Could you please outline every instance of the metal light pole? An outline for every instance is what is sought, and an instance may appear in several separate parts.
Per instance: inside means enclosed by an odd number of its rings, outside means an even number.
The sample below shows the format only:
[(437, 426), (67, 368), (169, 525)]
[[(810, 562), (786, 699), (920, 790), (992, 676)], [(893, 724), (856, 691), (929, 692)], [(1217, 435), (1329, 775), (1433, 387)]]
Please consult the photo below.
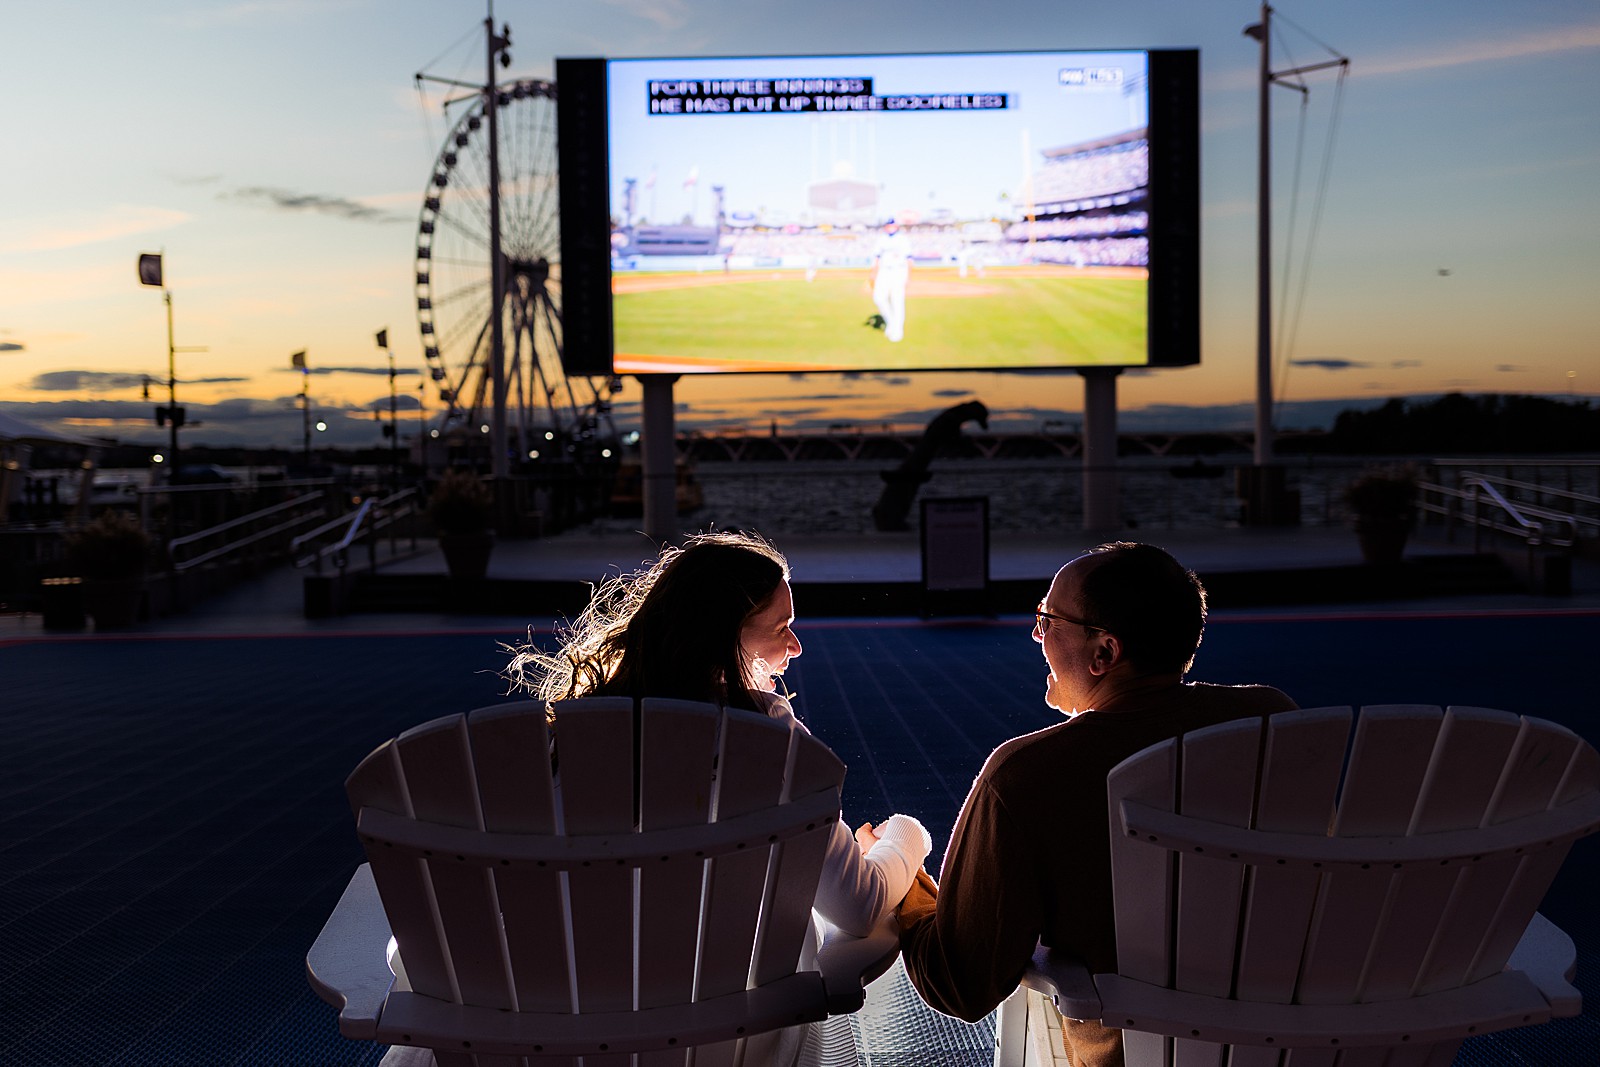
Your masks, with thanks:
[(169, 485), (177, 473), (179, 454), (178, 431), (185, 422), (185, 411), (176, 404), (176, 381), (175, 356), (177, 351), (194, 352), (208, 351), (203, 347), (192, 347), (180, 349), (175, 345), (175, 339), (171, 291), (164, 283), (163, 253), (143, 253), (138, 257), (138, 274), (141, 285), (162, 288), (166, 314), (168, 349), (168, 406), (157, 408), (156, 417), (158, 425), (165, 423), (169, 428), (168, 475)]
[(495, 68), (497, 60), (501, 66), (509, 67), (510, 25), (503, 25), (500, 35), (495, 34), (492, 0), (484, 24), (487, 41), (486, 84), (479, 85), (418, 73), (415, 79), (468, 88), (482, 94), (488, 130), (487, 193), (489, 202), (490, 286), (489, 374), (492, 384), (490, 436), (491, 440), (491, 476), (499, 482), (509, 477), (508, 436), (506, 413), (508, 386), (505, 365), (503, 323), (505, 286), (500, 223), (498, 117), (498, 93)]
[(388, 360), (388, 374), (390, 390), (390, 420), (388, 428), (391, 444), (392, 490), (398, 491), (400, 479), (399, 437), (397, 417), (397, 374), (393, 352), (388, 345), (387, 328), (378, 331), (375, 336), (378, 347), (386, 353)]
[(307, 350), (302, 350), (291, 355), (291, 366), (302, 373), (302, 384), (301, 403), (303, 419), (303, 461), (305, 469), (305, 477), (311, 477), (311, 429), (309, 387), (309, 370), (306, 362)]
[(170, 289), (163, 288), (163, 295), (166, 311), (168, 342), (168, 383), (169, 397), (168, 420), (170, 432), (169, 450), (171, 463), (169, 481), (176, 476), (178, 459), (178, 434), (180, 419), (176, 402), (175, 388), (176, 384), (174, 331), (172, 301)]

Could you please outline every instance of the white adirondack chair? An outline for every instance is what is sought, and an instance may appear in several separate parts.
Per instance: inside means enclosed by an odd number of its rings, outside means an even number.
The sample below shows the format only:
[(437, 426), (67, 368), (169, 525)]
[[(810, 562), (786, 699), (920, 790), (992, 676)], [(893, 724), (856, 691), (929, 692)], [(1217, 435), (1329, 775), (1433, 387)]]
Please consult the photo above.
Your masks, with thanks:
[[(734, 1063), (749, 1036), (859, 1008), (865, 983), (890, 967), (899, 949), (892, 917), (868, 938), (826, 939), (815, 970), (798, 970), (828, 835), (838, 818), (844, 766), (819, 740), (763, 716), (680, 701), (645, 700), (638, 716), (630, 699), (592, 698), (559, 703), (553, 732), (539, 704), (504, 705), (434, 720), (381, 745), (349, 776), (347, 788), (369, 863), (360, 867), (307, 958), (308, 977), (319, 995), (340, 1009), (339, 1030), (347, 1037), (432, 1049), (440, 1067), (519, 1064), (527, 1056), (592, 1066), (616, 1064), (682, 1065), (697, 1045), (695, 1065)], [(386, 959), (392, 931), (398, 954), (393, 971)]]
[(1535, 911), (1574, 840), (1600, 827), (1600, 758), (1593, 747), (1556, 723), (1484, 709), (1369, 705), (1353, 721), (1350, 707), (1297, 711), (1203, 729), (1145, 750), (1120, 764), (1108, 779), (1119, 973), (1091, 975), (1073, 961), (1040, 948), (1022, 988), (1002, 1007), (997, 1064), (1014, 1065), (1048, 1050), (1036, 1039), (1048, 994), (1065, 1016), (1123, 1028), (1127, 1067), (1331, 1067), (1449, 1065), (1465, 1037), (1578, 1014), (1582, 998), (1570, 984), (1576, 956), (1572, 941)]

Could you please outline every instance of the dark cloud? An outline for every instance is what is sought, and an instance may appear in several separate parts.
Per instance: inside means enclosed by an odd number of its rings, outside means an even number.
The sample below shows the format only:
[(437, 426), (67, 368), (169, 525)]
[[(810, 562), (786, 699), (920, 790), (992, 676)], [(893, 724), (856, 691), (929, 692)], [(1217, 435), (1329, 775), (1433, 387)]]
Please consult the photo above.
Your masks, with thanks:
[(1415, 359), (1394, 360), (1390, 365), (1392, 369), (1400, 369), (1422, 367), (1423, 361)]
[(1526, 370), (1524, 366), (1512, 364), (1498, 364), (1495, 368), (1496, 371), (1502, 373), (1517, 373)]
[[(341, 365), (323, 366), (311, 365), (303, 372), (298, 368), (289, 367), (279, 368), (280, 373), (320, 375), (338, 374), (389, 375), (388, 367), (352, 365)], [(394, 372), (398, 376), (416, 376), (422, 372), (417, 368), (397, 367)]]
[[(421, 403), (416, 397), (402, 393), (397, 395), (395, 399), (395, 408), (401, 412), (414, 412), (419, 409)], [(368, 402), (363, 409), (369, 412), (375, 411), (386, 414), (390, 408), (390, 398), (386, 395)]]
[[(188, 424), (182, 433), (181, 444), (192, 445), (300, 448), (304, 426), (297, 396), (277, 398), (233, 398), (212, 404), (184, 403)], [(152, 401), (79, 399), (25, 403), (0, 403), (0, 410), (34, 424), (78, 438), (110, 438), (128, 444), (166, 445), (169, 431), (154, 424)], [(361, 447), (383, 443), (380, 420), (373, 420), (372, 411), (362, 406), (317, 404), (313, 397), (312, 418), (326, 421), (330, 429), (315, 434), (315, 446)], [(416, 433), (415, 419), (401, 418), (402, 441)], [(415, 399), (402, 397), (408, 404), (414, 413)]]
[(975, 395), (973, 390), (967, 389), (947, 389), (934, 391), (931, 395), (935, 397), (946, 398), (952, 398), (967, 397)]
[(290, 212), (306, 212), (328, 215), (353, 221), (387, 224), (408, 221), (402, 216), (392, 212), (380, 210), (343, 197), (332, 197), (268, 187), (244, 187), (219, 195), (223, 199), (231, 199), (263, 204), (270, 208)]
[(5, 352), (24, 351), (25, 348), (23, 344), (11, 342), (0, 342), (0, 352)]
[[(1174, 430), (1227, 432), (1253, 430), (1255, 411), (1253, 401), (1228, 404), (1210, 405), (1153, 404), (1118, 412), (1118, 429), (1127, 432), (1158, 432)], [(1328, 428), (1341, 411), (1349, 409), (1369, 409), (1380, 403), (1369, 398), (1342, 398), (1326, 400), (1280, 402), (1275, 407), (1274, 421), (1281, 429)], [(1067, 418), (1082, 418), (1069, 412)]]
[[(165, 386), (165, 378), (120, 372), (107, 372), (79, 370), (45, 372), (35, 376), (30, 383), (31, 390), (46, 392), (71, 392), (104, 393), (142, 387), (146, 382), (153, 386)], [(206, 377), (200, 378), (178, 379), (178, 384), (222, 384), (243, 382), (249, 379), (238, 377)]]
[(37, 375), (28, 383), (31, 390), (45, 392), (76, 392), (101, 393), (140, 387), (147, 378), (143, 375), (120, 372), (105, 372), (81, 370), (48, 371)]
[(1367, 368), (1372, 365), (1366, 362), (1335, 358), (1290, 360), (1291, 366), (1313, 368), (1332, 371)]
[[(905, 425), (925, 425), (937, 416), (949, 409), (945, 406), (937, 406), (922, 408), (914, 408), (885, 412), (880, 419), (866, 419), (860, 420), (863, 425), (872, 426), (884, 422)], [(977, 423), (964, 424), (966, 428), (977, 428)], [(995, 414), (992, 410), (990, 415), (992, 427)]]
[(991, 425), (996, 419), (1023, 420), (1035, 423), (1042, 423), (1046, 421), (1074, 423), (1082, 421), (1083, 415), (1081, 411), (1070, 411), (1054, 408), (1030, 407), (991, 410)]
[[(740, 411), (748, 413), (751, 409), (771, 404), (787, 404), (798, 401), (811, 402), (819, 402), (860, 399), (860, 394), (844, 393), (789, 393), (780, 395), (744, 397), (739, 401)], [(691, 407), (697, 412), (708, 410), (698, 402), (692, 401), (680, 402), (680, 411)]]
[[(333, 366), (313, 373), (336, 373), (378, 375), (386, 376), (389, 372), (388, 367), (358, 366)], [(396, 367), (395, 371), (396, 377), (415, 376), (421, 373), (420, 368)]]

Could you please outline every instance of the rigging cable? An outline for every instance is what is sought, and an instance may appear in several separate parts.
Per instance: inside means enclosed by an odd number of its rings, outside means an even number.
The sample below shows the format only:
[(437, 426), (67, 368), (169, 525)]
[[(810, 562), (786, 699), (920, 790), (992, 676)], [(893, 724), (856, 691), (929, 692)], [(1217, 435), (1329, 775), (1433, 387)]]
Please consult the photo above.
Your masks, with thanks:
[[(1277, 358), (1275, 369), (1278, 391), (1273, 413), (1274, 424), (1285, 397), (1288, 374), (1303, 312), (1309, 280), (1310, 266), (1325, 205), (1337, 130), (1342, 112), (1343, 91), (1349, 63), (1347, 58), (1275, 8), (1273, 29), (1278, 32), (1277, 43), (1289, 58), (1297, 80), (1282, 79), (1282, 83), (1299, 90), (1302, 95), (1290, 205), (1290, 222), (1285, 240), (1284, 265), (1277, 312), (1278, 335), (1273, 342)], [(1290, 299), (1290, 266), (1293, 259), (1310, 91), (1290, 51), (1289, 42), (1281, 36), (1280, 23), (1286, 23), (1339, 61), (1339, 75), (1324, 153), (1294, 297)]]
[(1325, 209), (1338, 132), (1342, 117), (1342, 103), (1349, 66), (1347, 59), (1340, 66), (1323, 154), (1322, 165), (1314, 198), (1298, 281), (1283, 358), (1284, 363), (1277, 403), (1280, 407), (1284, 401), (1287, 374), (1303, 315), (1310, 276), (1312, 257), (1317, 241)]
[[(423, 74), (440, 62), (449, 54), (461, 48), (469, 38), (480, 32), (482, 27), (475, 25), (420, 68), (414, 82), (418, 98), (419, 113), (423, 124), (424, 145), (440, 145), (446, 131), (436, 131), (431, 121), (431, 109), (429, 105), (428, 94), (424, 87)], [(466, 63), (470, 61), (470, 57), (463, 60), (458, 75), (464, 73)], [(435, 158), (430, 150), (427, 162), (431, 166)]]

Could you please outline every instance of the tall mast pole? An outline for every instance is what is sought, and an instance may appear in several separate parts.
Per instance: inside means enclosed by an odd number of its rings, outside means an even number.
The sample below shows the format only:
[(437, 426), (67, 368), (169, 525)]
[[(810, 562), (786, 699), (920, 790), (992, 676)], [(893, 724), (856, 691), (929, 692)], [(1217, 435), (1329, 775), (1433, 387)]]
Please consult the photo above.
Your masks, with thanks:
[(1260, 45), (1258, 160), (1258, 236), (1257, 383), (1254, 464), (1259, 468), (1271, 462), (1274, 442), (1272, 378), (1271, 297), (1271, 220), (1270, 90), (1275, 83), (1307, 95), (1310, 90), (1302, 81), (1294, 81), (1304, 74), (1336, 67), (1344, 73), (1350, 60), (1334, 51), (1335, 59), (1275, 72), (1270, 67), (1270, 20), (1273, 8), (1263, 1), (1259, 23), (1245, 28), (1244, 33), (1258, 40)]
[(1271, 310), (1270, 169), (1270, 109), (1269, 92), (1272, 82), (1269, 51), (1271, 6), (1263, 2), (1258, 26), (1260, 49), (1258, 195), (1258, 280), (1256, 396), (1254, 453), (1254, 464), (1259, 467), (1269, 464), (1273, 454)]
[(503, 36), (495, 35), (491, 3), (485, 23), (487, 39), (487, 69), (485, 105), (488, 130), (488, 185), (491, 275), (490, 366), (493, 395), (491, 426), (491, 474), (496, 481), (508, 477), (508, 441), (506, 419), (507, 384), (505, 369), (503, 328), (504, 275), (501, 243), (498, 118), (498, 98), (495, 68), (497, 58), (509, 43), (509, 31)]

